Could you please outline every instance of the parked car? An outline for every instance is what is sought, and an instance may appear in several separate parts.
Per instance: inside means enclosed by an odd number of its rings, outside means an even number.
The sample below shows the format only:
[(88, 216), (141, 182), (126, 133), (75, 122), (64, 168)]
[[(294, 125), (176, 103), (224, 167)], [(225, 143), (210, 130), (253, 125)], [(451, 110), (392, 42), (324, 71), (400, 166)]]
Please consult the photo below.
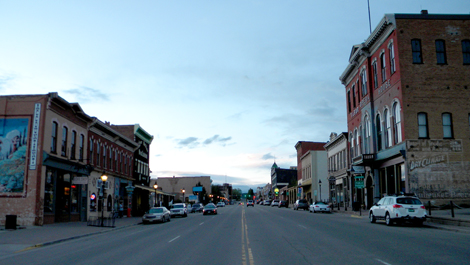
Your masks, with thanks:
[(250, 206), (254, 207), (254, 202), (252, 200), (248, 200), (246, 204), (248, 208), (248, 206)]
[(283, 207), (288, 208), (288, 201), (286, 200), (282, 200), (280, 201), (279, 202), (278, 208), (279, 206), (279, 208)]
[(271, 200), (267, 199), (266, 201), (265, 199), (263, 205), (268, 206), (271, 204)]
[(153, 207), (151, 208), (142, 217), (142, 223), (144, 224), (156, 222), (160, 222), (162, 223), (171, 220), (170, 215), (170, 211), (165, 207)]
[(309, 206), (309, 212), (313, 212), (314, 213), (319, 212), (323, 212), (332, 213), (332, 209), (329, 204), (327, 204), (323, 202), (315, 202)]
[(193, 204), (191, 209), (190, 212), (191, 213), (202, 212), (203, 206), (201, 203), (197, 203)]
[(217, 207), (225, 207), (225, 203), (223, 202), (218, 202), (217, 205)]
[(170, 208), (170, 213), (171, 217), (178, 216), (187, 217), (187, 209), (186, 204), (182, 203), (175, 203), (177, 204), (173, 204)]
[(376, 203), (370, 208), (369, 215), (369, 219), (371, 223), (375, 223), (377, 219), (378, 220), (385, 220), (386, 225), (390, 226), (395, 222), (400, 224), (406, 221), (412, 222), (418, 225), (422, 225), (426, 219), (427, 213), (425, 207), (418, 197), (415, 196), (403, 195), (400, 196), (387, 196), (383, 198)]
[(296, 200), (296, 202), (294, 204), (293, 209), (296, 210), (302, 209), (304, 210), (308, 210), (309, 206), (307, 200), (303, 199), (298, 199), (300, 200)]
[(279, 204), (279, 200), (273, 200), (270, 205), (271, 207), (276, 206), (280, 205)]
[(210, 203), (206, 205), (205, 205), (203, 209), (203, 215), (210, 214), (217, 214), (217, 208), (215, 204), (211, 203)]

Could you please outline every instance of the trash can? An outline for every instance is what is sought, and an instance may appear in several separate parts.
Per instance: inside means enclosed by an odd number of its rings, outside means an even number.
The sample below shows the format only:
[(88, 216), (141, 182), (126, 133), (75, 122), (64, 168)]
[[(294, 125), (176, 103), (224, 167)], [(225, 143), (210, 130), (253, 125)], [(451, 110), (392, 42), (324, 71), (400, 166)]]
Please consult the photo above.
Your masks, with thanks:
[(5, 229), (12, 229), (16, 230), (16, 227), (17, 215), (6, 215)]

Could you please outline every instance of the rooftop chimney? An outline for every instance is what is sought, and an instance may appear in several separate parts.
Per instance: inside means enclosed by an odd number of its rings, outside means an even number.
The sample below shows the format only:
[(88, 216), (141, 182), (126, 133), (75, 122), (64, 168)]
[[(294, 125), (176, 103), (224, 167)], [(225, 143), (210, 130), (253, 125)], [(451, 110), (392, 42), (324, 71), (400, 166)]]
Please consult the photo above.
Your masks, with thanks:
[(428, 10), (421, 10), (421, 14), (423, 15), (427, 15), (428, 14)]

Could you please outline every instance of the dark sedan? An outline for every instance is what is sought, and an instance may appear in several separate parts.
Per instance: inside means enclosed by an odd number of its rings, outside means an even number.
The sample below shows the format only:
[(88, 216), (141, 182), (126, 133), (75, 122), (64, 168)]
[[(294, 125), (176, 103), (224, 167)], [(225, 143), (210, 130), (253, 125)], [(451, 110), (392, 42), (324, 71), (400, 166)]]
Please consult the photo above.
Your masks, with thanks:
[(203, 215), (210, 214), (217, 214), (217, 209), (216, 205), (212, 204), (214, 203), (210, 203), (206, 205), (205, 205), (203, 209)]
[(203, 207), (202, 204), (198, 203), (194, 204), (191, 208), (190, 213), (202, 212), (203, 211)]
[(288, 208), (288, 204), (287, 200), (282, 200), (280, 201), (279, 202), (278, 208), (279, 206), (279, 208), (283, 207)]

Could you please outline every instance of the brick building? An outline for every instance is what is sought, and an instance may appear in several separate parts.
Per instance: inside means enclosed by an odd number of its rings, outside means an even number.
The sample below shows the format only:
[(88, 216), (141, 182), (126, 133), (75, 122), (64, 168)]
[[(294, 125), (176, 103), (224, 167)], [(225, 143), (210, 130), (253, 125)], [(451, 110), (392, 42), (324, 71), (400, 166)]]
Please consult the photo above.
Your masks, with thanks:
[(327, 161), (327, 156), (325, 148), (324, 149), (325, 142), (316, 142), (300, 141), (296, 143), (295, 147), (297, 151), (297, 195), (296, 193), (298, 199), (319, 200), (328, 200)]
[[(345, 86), (349, 137), (349, 150), (351, 162), (350, 175), (353, 190), (352, 199), (367, 209), (384, 194), (394, 194), (402, 192), (414, 192), (424, 200), (431, 200), (438, 204), (445, 203), (449, 200), (470, 199), (470, 90), (470, 15), (433, 15), (424, 10), (419, 14), (386, 14), (365, 42), (353, 46), (347, 68), (339, 78)], [(356, 179), (360, 183), (364, 182), (364, 188), (354, 188)]]

